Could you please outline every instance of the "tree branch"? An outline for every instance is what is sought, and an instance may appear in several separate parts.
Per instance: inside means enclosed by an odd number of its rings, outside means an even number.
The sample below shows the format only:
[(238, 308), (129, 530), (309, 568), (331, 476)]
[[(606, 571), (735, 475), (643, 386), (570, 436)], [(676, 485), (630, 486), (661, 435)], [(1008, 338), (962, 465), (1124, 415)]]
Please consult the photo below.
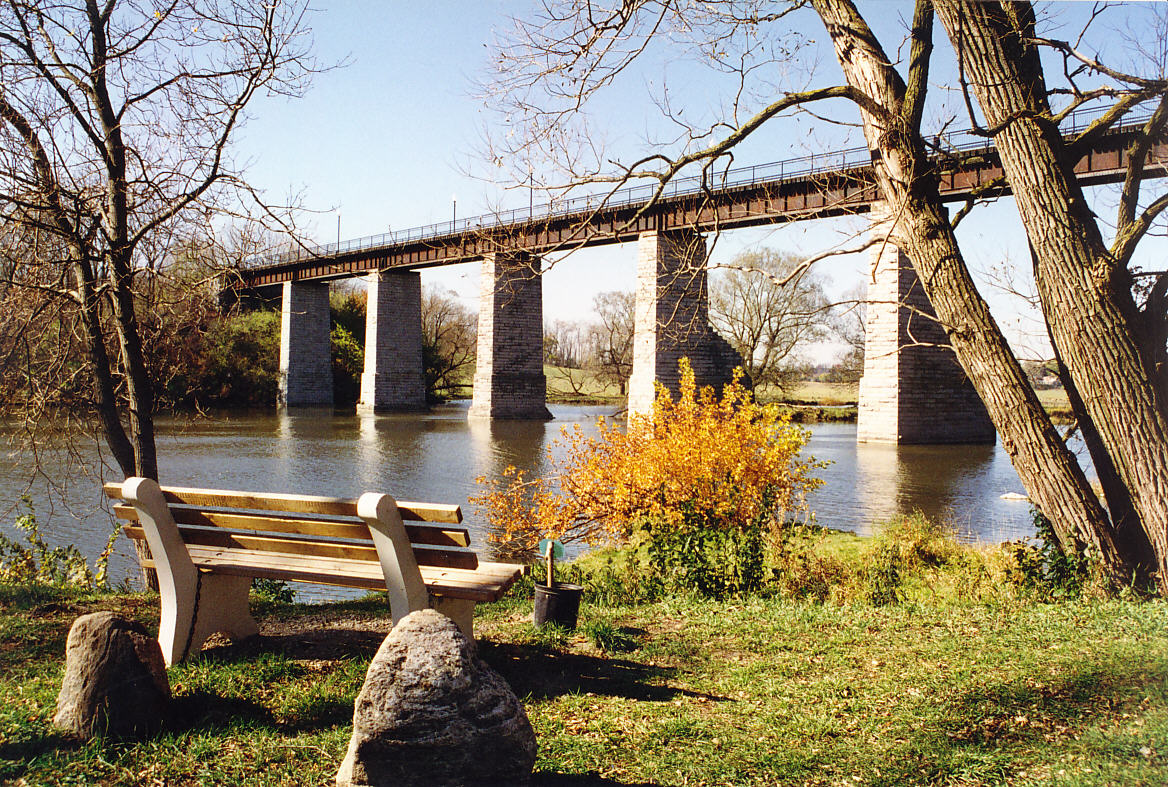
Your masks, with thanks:
[(909, 67), (903, 110), (903, 115), (907, 128), (919, 133), (927, 92), (930, 61), (933, 48), (933, 24), (934, 14), (932, 0), (917, 0), (915, 7), (911, 33), (912, 39)]
[(1145, 166), (1149, 152), (1156, 139), (1161, 136), (1168, 121), (1168, 92), (1166, 92), (1149, 120), (1128, 150), (1128, 161), (1118, 210), (1117, 225), (1118, 232), (1122, 233), (1135, 222), (1135, 215)]

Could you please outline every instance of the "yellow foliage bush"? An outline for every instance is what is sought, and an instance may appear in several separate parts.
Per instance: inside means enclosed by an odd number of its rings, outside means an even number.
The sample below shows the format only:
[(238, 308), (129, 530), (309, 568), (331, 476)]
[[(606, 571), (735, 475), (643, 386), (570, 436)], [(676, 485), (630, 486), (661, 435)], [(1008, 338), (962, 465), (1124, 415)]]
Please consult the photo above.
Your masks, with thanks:
[(510, 554), (520, 554), (541, 537), (555, 537), (565, 542), (624, 543), (648, 521), (658, 533), (685, 528), (687, 523), (700, 522), (701, 528), (742, 533), (752, 529), (768, 532), (805, 508), (805, 494), (822, 483), (810, 474), (820, 463), (799, 457), (809, 433), (793, 425), (776, 407), (757, 404), (736, 376), (718, 398), (710, 388), (698, 389), (689, 362), (682, 359), (680, 392), (675, 402), (665, 388), (659, 386), (651, 414), (631, 417), (626, 429), (600, 418), (594, 435), (579, 428), (565, 429), (549, 453), (550, 475), (532, 480), (510, 467), (501, 479), (477, 478), (486, 491), (470, 499), (485, 511), (496, 541)]

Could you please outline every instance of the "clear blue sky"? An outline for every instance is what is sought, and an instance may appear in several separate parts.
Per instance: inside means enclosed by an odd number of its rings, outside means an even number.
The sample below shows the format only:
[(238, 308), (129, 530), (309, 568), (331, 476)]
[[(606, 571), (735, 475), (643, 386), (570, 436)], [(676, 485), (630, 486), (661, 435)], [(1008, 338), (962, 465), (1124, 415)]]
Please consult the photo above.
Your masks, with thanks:
[[(474, 158), (485, 116), (473, 82), (484, 73), (494, 36), (533, 6), (528, 0), (412, 3), (337, 0), (317, 3), (310, 17), (318, 57), (322, 63), (347, 61), (348, 65), (318, 76), (306, 96), (295, 100), (261, 100), (239, 140), (239, 155), (250, 162), (249, 178), (275, 201), (298, 192), (305, 207), (320, 213), (304, 221), (311, 238), (323, 242), (336, 240), (338, 213), (344, 239), (449, 220), (455, 195), (459, 217), (489, 212), (501, 200), (526, 204), (526, 198), (464, 174), (468, 168), (483, 170)], [(632, 289), (635, 243), (578, 253), (549, 271), (543, 284), (547, 319), (588, 319), (593, 296), (603, 290)], [(1027, 262), (1026, 243), (1011, 201), (1002, 200), (972, 216), (960, 229), (964, 250), (975, 271), (985, 273), (1004, 261)], [(726, 232), (716, 243), (713, 262), (726, 261), (744, 247), (763, 245), (809, 254), (821, 252), (863, 226), (863, 219), (806, 222), (776, 230)], [(805, 155), (818, 141), (841, 132), (804, 123), (776, 126), (738, 157), (737, 166)], [(621, 115), (607, 118), (614, 130), (634, 134), (656, 122), (659, 110), (644, 99), (652, 72), (628, 85)], [(863, 4), (886, 47), (900, 42), (905, 18), (911, 16), (912, 3)], [(423, 272), (424, 282), (452, 288), (473, 305), (477, 288), (478, 266), (465, 265)], [(866, 272), (866, 260), (859, 256), (831, 260), (819, 266), (836, 295), (857, 284)], [(1013, 299), (983, 286), (1001, 323), (1025, 355), (1027, 342), (1012, 325), (1023, 318)], [(693, 100), (697, 106), (715, 104), (716, 84), (692, 81)], [(1071, 18), (1085, 12), (1089, 4), (1054, 6), (1054, 12)], [(838, 72), (829, 56), (820, 64), (825, 75)], [(1163, 256), (1164, 244), (1157, 242), (1144, 256)], [(939, 68), (934, 75), (943, 90), (945, 72)], [(808, 26), (808, 34), (826, 37)]]

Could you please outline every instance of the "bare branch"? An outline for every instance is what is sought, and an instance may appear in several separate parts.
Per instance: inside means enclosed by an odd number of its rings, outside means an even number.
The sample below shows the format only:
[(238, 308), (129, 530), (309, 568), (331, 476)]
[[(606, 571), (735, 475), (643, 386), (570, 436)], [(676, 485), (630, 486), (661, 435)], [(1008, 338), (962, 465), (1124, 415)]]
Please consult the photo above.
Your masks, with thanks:
[(1150, 79), (1127, 73), (1108, 67), (1098, 60), (1087, 55), (1068, 42), (1060, 40), (1035, 36), (1028, 43), (1046, 46), (1059, 51), (1078, 61), (1091, 70), (1097, 73), (1127, 84), (1153, 91), (1160, 92), (1168, 89), (1168, 80), (1160, 79)]
[[(1148, 155), (1155, 140), (1163, 134), (1168, 118), (1168, 93), (1166, 91), (1153, 114), (1128, 150), (1127, 170), (1122, 188), (1117, 220), (1117, 231), (1122, 234), (1135, 222), (1135, 213), (1139, 198), (1140, 188)], [(1148, 227), (1151, 223), (1150, 218), (1143, 226)]]

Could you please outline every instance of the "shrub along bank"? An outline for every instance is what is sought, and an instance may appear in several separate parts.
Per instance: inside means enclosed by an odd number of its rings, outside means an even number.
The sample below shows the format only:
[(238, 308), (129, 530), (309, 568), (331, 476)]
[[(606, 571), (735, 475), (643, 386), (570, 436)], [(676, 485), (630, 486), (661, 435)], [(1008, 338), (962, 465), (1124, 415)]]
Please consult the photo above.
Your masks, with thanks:
[[(482, 654), (512, 685), (526, 706), (541, 745), (535, 784), (1162, 784), (1168, 782), (1168, 603), (1097, 597), (1089, 578), (1065, 584), (1044, 568), (1037, 549), (1019, 561), (1018, 547), (974, 548), (958, 544), (944, 528), (909, 517), (870, 539), (806, 528), (789, 533), (788, 560), (769, 563), (759, 589), (711, 599), (667, 587), (643, 548), (600, 551), (561, 568), (587, 588), (577, 632), (531, 626), (530, 581), (497, 604), (483, 605), (476, 623)], [(175, 708), (165, 731), (144, 742), (95, 741), (78, 746), (59, 738), (49, 726), (62, 673), (65, 632), (74, 616), (111, 608), (154, 627), (158, 612), (154, 596), (6, 583), (0, 590), (0, 783), (329, 784), (344, 754), (354, 701), (367, 665), (389, 625), (383, 598), (313, 606), (284, 603), (269, 594), (253, 600), (265, 637), (242, 645), (220, 645), (169, 671)]]

